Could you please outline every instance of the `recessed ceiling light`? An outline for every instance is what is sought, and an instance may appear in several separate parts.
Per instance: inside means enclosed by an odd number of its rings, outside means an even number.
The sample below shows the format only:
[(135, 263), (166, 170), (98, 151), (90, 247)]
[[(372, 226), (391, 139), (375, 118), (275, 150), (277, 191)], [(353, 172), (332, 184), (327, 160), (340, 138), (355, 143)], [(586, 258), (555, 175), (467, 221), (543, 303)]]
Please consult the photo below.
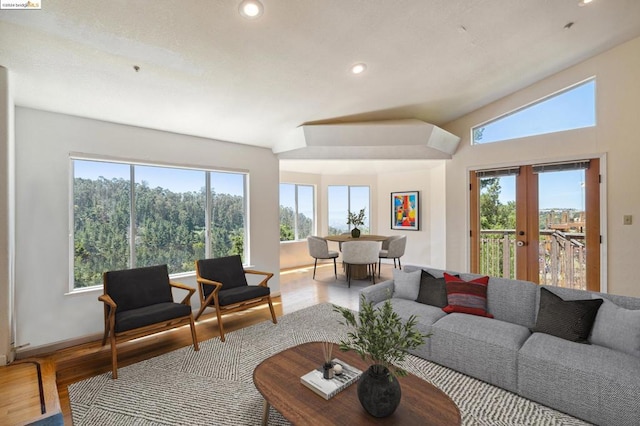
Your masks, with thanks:
[(366, 64), (362, 63), (360, 63), (353, 65), (351, 68), (351, 72), (356, 75), (359, 74), (363, 73), (366, 69), (367, 68)]
[(243, 0), (239, 6), (239, 11), (242, 16), (248, 19), (255, 19), (261, 16), (264, 10), (263, 6), (261, 2), (257, 0)]
[(593, 2), (593, 0), (580, 0), (578, 3), (579, 6), (584, 6), (588, 4)]

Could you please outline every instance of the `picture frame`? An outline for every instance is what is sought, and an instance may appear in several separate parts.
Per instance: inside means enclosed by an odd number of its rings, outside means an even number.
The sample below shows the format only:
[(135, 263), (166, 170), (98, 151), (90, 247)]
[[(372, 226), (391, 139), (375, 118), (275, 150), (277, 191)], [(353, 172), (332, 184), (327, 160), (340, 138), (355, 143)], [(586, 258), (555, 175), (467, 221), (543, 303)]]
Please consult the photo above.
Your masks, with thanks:
[(405, 191), (403, 192), (391, 192), (391, 229), (410, 231), (418, 231), (420, 227), (419, 191)]

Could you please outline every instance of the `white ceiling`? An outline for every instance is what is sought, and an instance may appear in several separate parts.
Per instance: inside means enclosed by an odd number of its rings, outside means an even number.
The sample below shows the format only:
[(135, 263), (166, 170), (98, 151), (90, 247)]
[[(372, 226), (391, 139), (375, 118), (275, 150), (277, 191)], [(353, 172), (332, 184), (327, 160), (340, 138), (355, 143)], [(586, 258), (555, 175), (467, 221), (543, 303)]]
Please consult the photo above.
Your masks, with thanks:
[[(238, 15), (239, 0), (139, 1), (109, 0), (41, 0), (42, 10), (0, 10), (0, 65), (10, 69), (16, 105), (257, 146), (274, 147), (302, 124), (416, 118), (439, 126), (545, 77), (632, 38), (640, 36), (640, 0), (599, 0), (580, 8), (577, 0), (263, 0), (265, 11), (260, 19), (249, 21)], [(349, 66), (364, 61), (369, 67), (361, 76), (350, 75)], [(571, 21), (571, 29), (563, 29)]]

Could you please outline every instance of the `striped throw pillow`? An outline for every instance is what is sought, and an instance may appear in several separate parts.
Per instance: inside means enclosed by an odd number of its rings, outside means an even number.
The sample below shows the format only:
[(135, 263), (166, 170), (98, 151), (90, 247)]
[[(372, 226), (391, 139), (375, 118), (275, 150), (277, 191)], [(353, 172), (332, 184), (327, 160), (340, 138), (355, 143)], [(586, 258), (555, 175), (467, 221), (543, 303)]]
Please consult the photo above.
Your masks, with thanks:
[(444, 273), (448, 301), (448, 305), (442, 308), (444, 312), (449, 313), (457, 312), (458, 313), (463, 313), (492, 318), (494, 316), (487, 311), (487, 292), (489, 276), (482, 277), (469, 281), (465, 281), (461, 278)]

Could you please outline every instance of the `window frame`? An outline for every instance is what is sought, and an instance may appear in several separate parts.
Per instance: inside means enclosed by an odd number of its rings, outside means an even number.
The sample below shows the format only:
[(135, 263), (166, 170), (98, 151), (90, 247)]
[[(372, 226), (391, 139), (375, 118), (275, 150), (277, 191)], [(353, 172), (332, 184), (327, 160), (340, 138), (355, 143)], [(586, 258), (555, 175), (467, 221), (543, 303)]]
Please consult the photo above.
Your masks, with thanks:
[[(294, 190), (294, 222), (293, 226), (294, 234), (294, 239), (290, 240), (278, 241), (281, 243), (288, 243), (306, 240), (307, 237), (300, 238), (298, 225), (299, 205), (299, 187), (309, 187), (312, 191), (312, 218), (311, 235), (315, 235), (317, 230), (316, 185), (310, 184), (301, 184), (289, 182), (279, 182), (279, 194), (282, 185), (292, 185)], [(282, 205), (279, 201), (279, 209)]]
[[(597, 80), (595, 75), (590, 77), (530, 102), (478, 124), (470, 127), (470, 146), (486, 145), (494, 143), (509, 141), (517, 139), (556, 133), (573, 130), (593, 127), (597, 127)], [(495, 123), (547, 101), (558, 97), (588, 84), (594, 83), (594, 99), (593, 104), (594, 116), (594, 120), (593, 124), (584, 126), (574, 127), (559, 130), (543, 131), (530, 134), (526, 134), (485, 142), (477, 142), (475, 136), (476, 130), (483, 128)]]
[[(236, 170), (198, 166), (189, 166), (160, 162), (146, 162), (108, 157), (86, 155), (80, 154), (69, 154), (69, 233), (69, 294), (95, 290), (102, 288), (102, 283), (84, 287), (75, 287), (75, 211), (74, 207), (75, 201), (75, 161), (79, 161), (114, 164), (120, 164), (129, 167), (129, 220), (128, 233), (129, 255), (126, 262), (128, 268), (136, 268), (136, 222), (136, 197), (135, 193), (136, 179), (135, 170), (136, 166), (146, 166), (178, 170), (188, 170), (200, 172), (204, 172), (203, 186), (205, 190), (205, 210), (203, 214), (205, 225), (205, 257), (210, 257), (212, 250), (210, 242), (212, 229), (210, 215), (213, 203), (212, 190), (212, 173), (226, 173), (242, 175), (243, 183), (242, 187), (243, 193), (242, 197), (244, 242), (243, 247), (243, 257), (245, 266), (250, 263), (248, 246), (249, 238), (249, 170)], [(191, 276), (195, 274), (195, 266), (193, 270), (169, 274), (172, 277)]]

